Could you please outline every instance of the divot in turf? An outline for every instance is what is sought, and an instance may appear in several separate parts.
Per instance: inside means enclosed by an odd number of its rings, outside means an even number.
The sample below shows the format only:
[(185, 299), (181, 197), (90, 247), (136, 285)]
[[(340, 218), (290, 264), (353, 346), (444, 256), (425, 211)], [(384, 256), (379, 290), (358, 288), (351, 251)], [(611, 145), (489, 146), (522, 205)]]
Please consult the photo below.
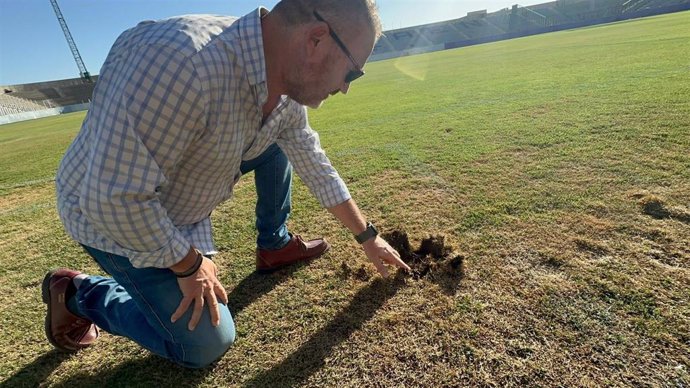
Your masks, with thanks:
[(402, 260), (412, 268), (412, 278), (416, 280), (424, 278), (435, 280), (447, 280), (458, 279), (462, 277), (464, 273), (464, 256), (459, 254), (453, 254), (454, 250), (452, 246), (445, 244), (445, 237), (441, 235), (433, 235), (422, 240), (419, 249), (413, 250), (410, 244), (407, 233), (398, 230), (381, 235), (387, 242), (400, 253)]
[[(409, 276), (414, 280), (427, 280), (439, 285), (448, 293), (453, 293), (456, 289), (465, 272), (465, 256), (455, 253), (453, 247), (445, 244), (445, 237), (441, 235), (433, 235), (422, 240), (418, 249), (414, 250), (410, 244), (407, 233), (397, 230), (383, 234), (382, 238), (400, 253), (401, 258), (412, 270)], [(344, 261), (341, 265), (341, 277), (346, 278), (352, 277), (361, 281), (367, 281), (372, 277), (363, 264), (359, 269), (353, 270)]]

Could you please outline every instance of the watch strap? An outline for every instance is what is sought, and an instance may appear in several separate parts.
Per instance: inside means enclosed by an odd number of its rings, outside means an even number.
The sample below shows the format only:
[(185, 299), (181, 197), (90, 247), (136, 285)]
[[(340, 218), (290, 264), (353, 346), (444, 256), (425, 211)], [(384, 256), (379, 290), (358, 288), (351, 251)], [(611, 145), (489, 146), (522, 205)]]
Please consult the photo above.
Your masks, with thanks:
[(362, 244), (372, 238), (377, 236), (378, 232), (371, 222), (369, 222), (368, 221), (366, 230), (358, 235), (355, 236), (356, 241), (360, 244)]

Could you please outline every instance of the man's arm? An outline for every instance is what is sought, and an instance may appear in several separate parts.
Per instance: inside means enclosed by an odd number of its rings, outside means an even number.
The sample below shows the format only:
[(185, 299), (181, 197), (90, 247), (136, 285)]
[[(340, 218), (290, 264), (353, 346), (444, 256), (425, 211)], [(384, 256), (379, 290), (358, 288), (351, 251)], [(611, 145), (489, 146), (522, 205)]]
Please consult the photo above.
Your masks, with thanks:
[[(346, 186), (321, 147), (318, 134), (309, 126), (307, 116), (306, 108), (299, 106), (294, 116), (298, 118), (291, 128), (286, 128), (276, 142), (285, 153), (299, 175), (323, 207), (328, 209), (334, 215), (355, 235), (362, 233), (366, 228), (366, 222), (350, 194)], [(361, 244), (364, 252), (384, 278), (389, 274), (383, 263), (394, 265), (401, 268), (410, 269), (400, 258), (399, 253), (380, 237), (377, 236)]]
[[(372, 262), (383, 277), (388, 277), (388, 271), (384, 263), (396, 266), (411, 271), (410, 267), (402, 261), (398, 252), (379, 236), (376, 236), (364, 242), (362, 246), (367, 256)], [(340, 204), (327, 209), (346, 226), (354, 235), (358, 235), (366, 230), (367, 227), (366, 222), (354, 200), (350, 199)]]

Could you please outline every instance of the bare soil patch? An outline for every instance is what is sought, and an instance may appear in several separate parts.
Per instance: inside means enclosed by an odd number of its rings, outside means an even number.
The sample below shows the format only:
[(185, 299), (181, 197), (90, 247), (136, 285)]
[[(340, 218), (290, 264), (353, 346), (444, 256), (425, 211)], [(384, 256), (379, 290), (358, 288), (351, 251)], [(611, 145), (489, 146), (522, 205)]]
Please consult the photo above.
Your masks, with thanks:
[[(420, 280), (425, 279), (437, 284), (448, 294), (454, 293), (465, 273), (465, 255), (456, 252), (452, 246), (445, 243), (445, 235), (433, 235), (422, 240), (418, 249), (413, 249), (406, 232), (395, 230), (380, 236), (398, 251), (403, 261), (411, 267), (412, 271), (409, 275), (414, 280)], [(351, 269), (346, 262), (342, 262), (340, 275), (343, 279), (351, 277), (361, 281), (367, 281), (373, 276), (363, 263), (358, 269)]]
[(441, 235), (433, 235), (422, 240), (418, 249), (412, 249), (407, 233), (396, 230), (381, 236), (400, 253), (402, 260), (412, 268), (411, 277), (416, 280), (425, 279), (430, 280), (442, 287), (446, 292), (451, 293), (455, 291), (465, 272), (465, 256), (455, 252), (453, 247), (445, 244), (445, 237)]

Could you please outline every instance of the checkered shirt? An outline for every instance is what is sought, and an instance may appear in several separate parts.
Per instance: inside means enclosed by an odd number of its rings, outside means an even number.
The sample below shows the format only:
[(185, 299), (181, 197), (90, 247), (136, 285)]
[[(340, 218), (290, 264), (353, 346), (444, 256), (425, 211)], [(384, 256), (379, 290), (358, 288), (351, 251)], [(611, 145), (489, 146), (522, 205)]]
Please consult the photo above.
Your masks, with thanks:
[(56, 180), (59, 215), (69, 235), (82, 244), (129, 258), (134, 267), (169, 267), (185, 256), (191, 244), (207, 254), (217, 253), (211, 235), (210, 214), (217, 205), (231, 197), (234, 186), (240, 178), (240, 163), (257, 157), (274, 142), (286, 153), (296, 172), (324, 207), (332, 207), (351, 198), (347, 188), (320, 146), (318, 134), (309, 126), (305, 107), (285, 96), (262, 125), (262, 107), (267, 100), (266, 72), (260, 19), (266, 9), (260, 8), (241, 18), (204, 15), (191, 15), (144, 22), (124, 32), (115, 42), (101, 70), (90, 108), (79, 132), (60, 163)]

